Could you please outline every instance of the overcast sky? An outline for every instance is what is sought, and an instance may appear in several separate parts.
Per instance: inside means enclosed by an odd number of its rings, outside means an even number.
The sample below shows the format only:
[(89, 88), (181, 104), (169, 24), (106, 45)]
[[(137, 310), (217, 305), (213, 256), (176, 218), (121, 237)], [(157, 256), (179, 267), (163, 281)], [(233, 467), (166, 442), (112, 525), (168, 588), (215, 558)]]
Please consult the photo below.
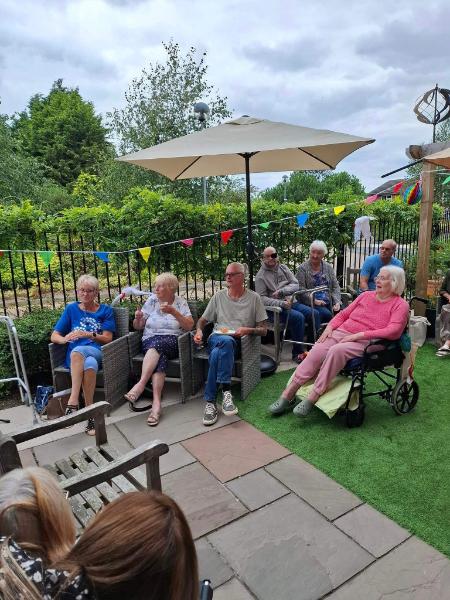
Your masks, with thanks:
[[(207, 52), (208, 78), (227, 99), (235, 117), (245, 114), (296, 124), (344, 132), (377, 139), (375, 143), (358, 151), (340, 163), (339, 168), (357, 175), (368, 190), (380, 184), (380, 175), (406, 163), (404, 148), (408, 145), (431, 141), (432, 128), (417, 121), (412, 109), (417, 98), (436, 84), (450, 89), (450, 0), (357, 0), (286, 0), (282, 2), (255, 0), (200, 2), (188, 0), (0, 0), (0, 112), (9, 114), (24, 109), (31, 95), (38, 92), (47, 94), (54, 80), (62, 77), (66, 86), (78, 86), (82, 97), (92, 101), (100, 114), (122, 106), (124, 93), (129, 83), (148, 64), (165, 56), (160, 42), (173, 38), (186, 51), (190, 45)], [(254, 175), (251, 181), (261, 188), (281, 181), (279, 175)]]

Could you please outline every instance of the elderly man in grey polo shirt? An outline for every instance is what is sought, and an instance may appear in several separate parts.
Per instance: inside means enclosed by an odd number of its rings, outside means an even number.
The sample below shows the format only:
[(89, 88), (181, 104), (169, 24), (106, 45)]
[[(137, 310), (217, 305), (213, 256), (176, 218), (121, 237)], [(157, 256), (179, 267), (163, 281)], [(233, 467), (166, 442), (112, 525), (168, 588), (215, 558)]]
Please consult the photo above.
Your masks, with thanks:
[(203, 424), (207, 426), (214, 424), (217, 420), (218, 414), (216, 400), (218, 385), (222, 385), (223, 398), (222, 403), (222, 413), (228, 417), (237, 414), (238, 410), (233, 401), (231, 390), (231, 378), (238, 339), (246, 335), (255, 335), (264, 336), (267, 332), (267, 314), (259, 295), (244, 287), (245, 275), (245, 269), (243, 264), (235, 262), (227, 266), (225, 276), (227, 287), (216, 293), (211, 299), (202, 317), (198, 320), (196, 332), (194, 336), (194, 342), (200, 345), (203, 339), (203, 329), (208, 322), (214, 322), (214, 329), (208, 340), (209, 360), (209, 368), (204, 397), (205, 401)]

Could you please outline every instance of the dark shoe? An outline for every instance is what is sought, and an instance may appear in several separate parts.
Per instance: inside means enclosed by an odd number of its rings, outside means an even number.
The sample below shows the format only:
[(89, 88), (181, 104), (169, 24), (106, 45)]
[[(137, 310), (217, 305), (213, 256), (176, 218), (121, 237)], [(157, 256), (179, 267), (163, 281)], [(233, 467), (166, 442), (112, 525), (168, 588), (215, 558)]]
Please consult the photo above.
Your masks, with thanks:
[(65, 411), (64, 415), (66, 416), (70, 415), (79, 410), (79, 406), (77, 405), (70, 405), (68, 404)]
[(238, 409), (234, 404), (232, 395), (230, 391), (225, 391), (224, 393), (223, 391), (222, 411), (225, 416), (232, 416), (238, 414)]
[(85, 431), (86, 434), (92, 436), (96, 435), (95, 434), (95, 422), (93, 418), (89, 418), (87, 424)]
[(217, 422), (218, 414), (216, 403), (210, 402), (206, 402), (205, 405), (203, 420), (203, 425), (208, 426), (215, 424)]
[(273, 415), (280, 415), (289, 410), (293, 409), (297, 401), (295, 395), (292, 400), (288, 400), (281, 396), (277, 400), (268, 407), (268, 411)]
[(297, 364), (301, 364), (308, 354), (308, 352), (304, 352), (299, 354), (295, 357), (293, 357), (293, 361), (297, 363)]

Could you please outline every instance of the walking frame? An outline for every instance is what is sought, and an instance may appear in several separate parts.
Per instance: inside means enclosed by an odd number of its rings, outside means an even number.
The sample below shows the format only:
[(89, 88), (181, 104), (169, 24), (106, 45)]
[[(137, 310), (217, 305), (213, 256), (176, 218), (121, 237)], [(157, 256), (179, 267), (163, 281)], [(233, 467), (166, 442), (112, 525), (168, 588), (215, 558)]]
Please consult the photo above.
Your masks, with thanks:
[[(18, 337), (17, 330), (12, 319), (7, 316), (0, 316), (0, 323), (5, 323), (8, 333), (9, 341), (13, 359), (16, 376), (14, 377), (0, 379), (0, 383), (16, 382), (18, 384), (22, 402), (32, 408), (33, 421), (33, 425), (37, 424), (38, 422), (35, 406), (32, 398), (21, 349), (20, 342)], [(8, 422), (10, 420), (0, 419), (3, 422)]]
[[(301, 344), (304, 346), (312, 346), (315, 344), (317, 335), (314, 316), (314, 296), (319, 292), (325, 291), (329, 289), (327, 285), (324, 285), (313, 288), (304, 290), (301, 292), (295, 292), (291, 297), (290, 307), (287, 309), (287, 313), (284, 326), (282, 333), (280, 354), (281, 354), (284, 342), (289, 342), (295, 344)], [(312, 321), (313, 333), (314, 342), (306, 342), (297, 340), (287, 339), (285, 337), (288, 326), (289, 318), (293, 303), (296, 301), (296, 296), (300, 294), (305, 292), (310, 294), (310, 306), (312, 311), (312, 315), (311, 317)]]

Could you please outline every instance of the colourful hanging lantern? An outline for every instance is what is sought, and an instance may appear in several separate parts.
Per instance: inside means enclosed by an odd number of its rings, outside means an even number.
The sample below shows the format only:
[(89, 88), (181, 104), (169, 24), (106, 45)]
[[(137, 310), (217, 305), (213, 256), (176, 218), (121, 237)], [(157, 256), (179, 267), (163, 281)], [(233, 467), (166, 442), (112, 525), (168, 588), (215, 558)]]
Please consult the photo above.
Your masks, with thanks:
[(422, 197), (422, 189), (420, 183), (416, 182), (414, 185), (407, 187), (403, 195), (403, 199), (406, 204), (411, 205), (418, 203)]

